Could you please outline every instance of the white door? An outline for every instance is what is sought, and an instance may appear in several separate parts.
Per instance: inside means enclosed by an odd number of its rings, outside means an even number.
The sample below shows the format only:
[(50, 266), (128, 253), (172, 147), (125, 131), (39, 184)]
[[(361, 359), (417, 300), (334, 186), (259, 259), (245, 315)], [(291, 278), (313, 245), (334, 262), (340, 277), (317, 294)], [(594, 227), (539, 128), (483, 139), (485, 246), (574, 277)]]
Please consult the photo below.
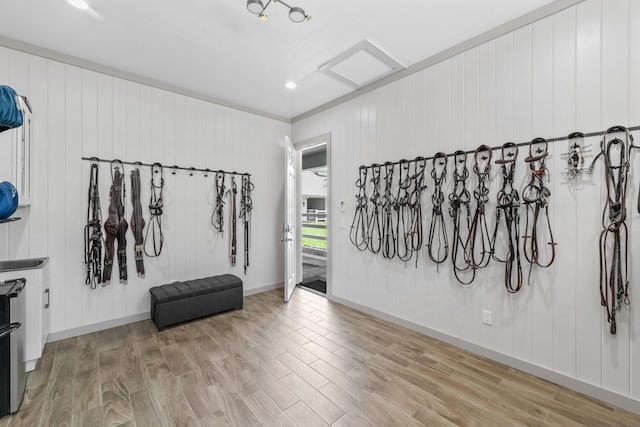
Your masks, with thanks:
[(297, 153), (289, 137), (285, 137), (285, 145), (284, 149), (285, 155), (285, 202), (283, 235), (284, 249), (284, 256), (285, 260), (284, 265), (285, 274), (284, 281), (284, 301), (288, 302), (296, 286), (297, 278), (297, 258), (296, 250), (297, 246), (296, 241), (297, 236), (296, 229), (297, 218), (296, 187)]

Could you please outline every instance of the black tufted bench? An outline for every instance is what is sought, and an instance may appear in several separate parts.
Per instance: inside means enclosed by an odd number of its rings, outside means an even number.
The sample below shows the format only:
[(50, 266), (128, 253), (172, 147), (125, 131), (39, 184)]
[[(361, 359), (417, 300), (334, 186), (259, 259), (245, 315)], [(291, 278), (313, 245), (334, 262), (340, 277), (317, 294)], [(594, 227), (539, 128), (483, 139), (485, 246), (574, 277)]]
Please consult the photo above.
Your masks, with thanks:
[(230, 310), (243, 308), (243, 296), (242, 279), (230, 274), (216, 276), (181, 282), (176, 282), (151, 288), (151, 317), (160, 331), (171, 325)]

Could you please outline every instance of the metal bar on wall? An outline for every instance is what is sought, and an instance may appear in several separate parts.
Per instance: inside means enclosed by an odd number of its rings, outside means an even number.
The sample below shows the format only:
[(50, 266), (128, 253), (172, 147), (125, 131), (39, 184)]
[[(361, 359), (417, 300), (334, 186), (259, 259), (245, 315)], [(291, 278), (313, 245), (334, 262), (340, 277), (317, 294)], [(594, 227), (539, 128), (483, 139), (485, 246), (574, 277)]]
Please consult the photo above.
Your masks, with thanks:
[[(179, 170), (190, 172), (217, 173), (222, 173), (227, 175), (250, 176), (252, 174), (247, 173), (232, 171), (232, 172), (221, 170), (204, 169), (200, 168), (190, 167), (186, 167), (175, 165), (170, 166), (161, 164), (163, 168), (174, 171)], [(118, 159), (103, 159), (96, 157), (82, 157), (82, 160), (97, 162), (110, 163), (115, 161), (123, 164), (135, 166), (146, 166), (150, 167), (154, 165), (151, 163), (145, 163), (137, 161), (135, 162), (126, 161), (122, 161)]]

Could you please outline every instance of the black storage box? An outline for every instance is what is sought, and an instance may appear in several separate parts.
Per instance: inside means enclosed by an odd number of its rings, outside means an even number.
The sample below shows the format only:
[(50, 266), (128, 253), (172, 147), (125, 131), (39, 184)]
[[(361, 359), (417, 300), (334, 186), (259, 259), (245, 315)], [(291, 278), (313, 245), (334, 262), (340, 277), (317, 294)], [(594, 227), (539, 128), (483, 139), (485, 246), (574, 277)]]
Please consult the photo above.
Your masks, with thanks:
[(241, 309), (243, 305), (243, 293), (242, 280), (231, 273), (217, 276), (181, 282), (175, 282), (150, 289), (151, 297), (151, 317), (160, 331), (171, 325), (235, 309)]

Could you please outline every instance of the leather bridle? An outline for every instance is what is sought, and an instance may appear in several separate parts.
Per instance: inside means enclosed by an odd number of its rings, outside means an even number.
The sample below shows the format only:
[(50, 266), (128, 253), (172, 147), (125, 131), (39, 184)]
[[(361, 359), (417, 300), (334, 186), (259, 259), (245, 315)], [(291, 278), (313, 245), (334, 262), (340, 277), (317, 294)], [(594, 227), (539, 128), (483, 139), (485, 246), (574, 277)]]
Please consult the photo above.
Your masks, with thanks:
[[(629, 130), (621, 126), (616, 126), (609, 129), (603, 134), (600, 144), (600, 153), (594, 158), (590, 171), (597, 160), (602, 155), (605, 166), (607, 200), (603, 211), (602, 222), (603, 229), (600, 235), (599, 243), (600, 293), (601, 305), (606, 308), (607, 316), (611, 334), (617, 334), (616, 313), (622, 309), (622, 304), (629, 305), (630, 301), (628, 293), (629, 282), (628, 277), (628, 231), (626, 223), (626, 191), (631, 149), (637, 147), (633, 145), (633, 138)], [(610, 134), (625, 132), (625, 139), (616, 138), (609, 138)], [(613, 154), (617, 155), (617, 161)]]
[(411, 188), (412, 182), (410, 175), (410, 164), (408, 160), (403, 159), (399, 161), (398, 184), (398, 190), (395, 202), (394, 209), (396, 212), (396, 234), (397, 238), (396, 253), (399, 259), (405, 262), (409, 261), (413, 254), (412, 247), (410, 243), (411, 237), (411, 210), (409, 206), (410, 195), (409, 190)]
[(251, 177), (247, 174), (243, 174), (242, 177), (241, 192), (240, 209), (239, 218), (242, 218), (243, 224), (244, 252), (244, 274), (246, 275), (249, 264), (250, 229), (252, 206), (251, 192), (254, 190), (254, 185), (251, 181)]
[(143, 277), (145, 276), (144, 260), (144, 242), (143, 231), (145, 224), (142, 214), (142, 208), (140, 200), (141, 185), (140, 180), (140, 172), (139, 168), (135, 168), (130, 174), (132, 190), (132, 197), (133, 211), (130, 223), (132, 231), (134, 235), (135, 243), (134, 250), (136, 265), (136, 269), (138, 276)]
[[(149, 222), (145, 235), (144, 242), (144, 253), (149, 257), (156, 257), (160, 255), (163, 247), (164, 239), (162, 228), (163, 202), (163, 195), (164, 181), (163, 166), (159, 163), (153, 163), (151, 167), (150, 194), (149, 211), (150, 215)], [(151, 230), (151, 239), (149, 234)]]
[(108, 218), (105, 222), (104, 227), (106, 236), (105, 245), (104, 272), (103, 281), (108, 284), (111, 277), (114, 255), (114, 242), (117, 242), (117, 257), (119, 269), (119, 278), (121, 283), (127, 283), (126, 235), (128, 225), (125, 218), (125, 202), (126, 196), (124, 180), (124, 167), (122, 162), (118, 160), (111, 161), (111, 168), (112, 184), (110, 192), (110, 201)]
[(368, 198), (366, 193), (367, 177), (368, 168), (364, 166), (360, 166), (359, 171), (359, 177), (355, 184), (359, 194), (356, 195), (356, 205), (353, 220), (350, 229), (349, 238), (354, 246), (361, 251), (365, 251), (367, 249), (368, 211), (367, 207), (368, 203)]
[(370, 212), (370, 216), (368, 220), (368, 249), (375, 254), (379, 253), (382, 247), (382, 230), (380, 220), (380, 215), (382, 200), (380, 193), (381, 166), (377, 164), (373, 164), (371, 168), (372, 174), (371, 172), (372, 194), (370, 200), (372, 208)]
[[(531, 273), (534, 265), (544, 268), (549, 267), (555, 259), (555, 249), (556, 245), (551, 227), (548, 209), (548, 198), (551, 194), (549, 189), (544, 184), (544, 178), (548, 172), (544, 161), (548, 155), (548, 142), (543, 138), (534, 138), (529, 145), (529, 155), (524, 161), (529, 164), (531, 174), (529, 183), (524, 187), (522, 195), (526, 210), (526, 216), (525, 235), (523, 235), (523, 251), (525, 258), (530, 265), (528, 280), (530, 284)], [(549, 242), (550, 250), (546, 262), (541, 260), (538, 224), (542, 210), (544, 210), (544, 221), (549, 234)]]
[(85, 284), (90, 286), (92, 289), (96, 289), (98, 283), (102, 283), (102, 219), (99, 192), (99, 168), (97, 163), (91, 163), (90, 178), (88, 194), (87, 223), (84, 230), (85, 250), (85, 256), (84, 261), (86, 268), (86, 277)]
[(427, 189), (425, 182), (426, 159), (422, 157), (417, 157), (414, 161), (414, 174), (410, 177), (413, 184), (413, 189), (409, 195), (408, 204), (410, 212), (408, 250), (411, 255), (409, 259), (416, 253), (416, 268), (418, 261), (418, 256), (417, 252), (422, 248), (424, 240), (423, 239), (422, 197), (423, 192)]
[[(518, 149), (516, 143), (508, 142), (503, 145), (501, 151), (501, 158), (494, 162), (501, 165), (503, 180), (502, 187), (497, 194), (496, 222), (491, 244), (492, 259), (505, 264), (505, 273), (504, 280), (506, 289), (510, 293), (517, 293), (521, 288), (523, 279), (519, 246), (519, 217), (520, 200), (518, 192), (514, 187), (514, 179)], [(502, 257), (498, 256), (496, 249), (496, 241), (502, 218), (504, 218), (504, 228), (507, 239), (507, 254)]]
[[(442, 189), (443, 184), (446, 180), (447, 166), (448, 157), (444, 152), (439, 152), (434, 155), (432, 165), (431, 176), (434, 182), (434, 191), (432, 195), (432, 216), (427, 244), (429, 258), (438, 265), (446, 261), (448, 255), (449, 249), (447, 232), (442, 209), (445, 199)], [(434, 240), (437, 235), (437, 248), (434, 244)]]
[[(455, 277), (462, 285), (467, 285), (472, 282), (475, 275), (475, 269), (471, 269), (473, 273), (469, 281), (465, 281), (460, 277), (460, 273), (469, 270), (471, 266), (471, 258), (467, 246), (468, 238), (471, 225), (470, 193), (467, 188), (467, 182), (469, 175), (469, 171), (467, 167), (467, 153), (461, 150), (457, 150), (453, 155), (453, 179), (454, 183), (452, 193), (449, 194), (449, 214), (452, 218), (453, 224), (453, 243), (451, 257)], [(466, 237), (463, 237), (462, 233), (463, 225), (466, 232)], [(465, 213), (465, 220), (463, 223), (462, 214), (463, 208)], [(460, 262), (460, 253), (464, 262)]]
[(390, 161), (384, 164), (385, 177), (384, 178), (385, 184), (384, 189), (384, 193), (382, 197), (382, 236), (383, 240), (382, 247), (382, 253), (385, 258), (390, 259), (394, 258), (396, 254), (396, 247), (397, 243), (396, 236), (396, 231), (394, 227), (394, 213), (396, 201), (392, 191), (394, 171), (394, 165)]
[(211, 222), (215, 230), (223, 233), (224, 219), (224, 199), (226, 187), (225, 186), (225, 173), (221, 171), (217, 171), (215, 175), (216, 200), (214, 209), (211, 218)]
[(236, 262), (237, 248), (237, 216), (236, 205), (237, 187), (235, 179), (235, 176), (231, 175), (231, 187), (228, 191), (229, 196), (231, 201), (231, 225), (230, 248), (230, 257), (231, 265), (235, 266)]
[[(485, 213), (485, 205), (489, 199), (489, 187), (491, 167), (492, 149), (486, 145), (481, 145), (474, 151), (474, 162), (473, 171), (477, 178), (478, 183), (473, 193), (476, 203), (476, 208), (473, 215), (466, 245), (469, 252), (469, 258), (471, 267), (474, 271), (471, 281), (475, 278), (475, 270), (487, 266), (491, 258), (491, 245)], [(477, 249), (480, 249), (479, 254)]]

